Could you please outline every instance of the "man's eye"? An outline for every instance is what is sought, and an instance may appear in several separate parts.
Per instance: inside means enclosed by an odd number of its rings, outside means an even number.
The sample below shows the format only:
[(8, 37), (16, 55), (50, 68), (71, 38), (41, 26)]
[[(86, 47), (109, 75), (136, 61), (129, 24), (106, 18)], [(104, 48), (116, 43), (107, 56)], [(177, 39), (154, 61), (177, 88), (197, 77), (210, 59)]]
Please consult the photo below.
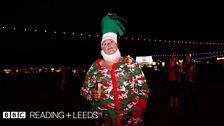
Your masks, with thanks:
[(107, 43), (103, 44), (106, 46), (109, 44)]

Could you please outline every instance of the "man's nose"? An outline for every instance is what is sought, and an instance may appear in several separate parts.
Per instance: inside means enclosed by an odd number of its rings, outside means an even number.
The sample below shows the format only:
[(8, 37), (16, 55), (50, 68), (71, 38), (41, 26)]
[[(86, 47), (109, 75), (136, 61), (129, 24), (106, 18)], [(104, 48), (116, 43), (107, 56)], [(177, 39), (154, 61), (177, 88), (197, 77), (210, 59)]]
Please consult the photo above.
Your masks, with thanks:
[(108, 47), (112, 47), (110, 43), (109, 42)]

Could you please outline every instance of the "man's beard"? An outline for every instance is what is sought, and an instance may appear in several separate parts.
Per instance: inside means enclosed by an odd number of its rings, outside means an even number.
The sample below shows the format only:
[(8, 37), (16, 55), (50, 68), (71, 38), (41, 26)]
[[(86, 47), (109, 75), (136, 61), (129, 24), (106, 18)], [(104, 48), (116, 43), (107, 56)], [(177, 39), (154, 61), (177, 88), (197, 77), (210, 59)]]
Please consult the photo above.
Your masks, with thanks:
[(109, 55), (107, 54), (102, 50), (101, 51), (101, 55), (102, 55), (104, 60), (108, 62), (112, 62), (113, 63), (117, 62), (117, 61), (121, 56), (121, 54), (118, 48), (117, 51), (114, 53)]

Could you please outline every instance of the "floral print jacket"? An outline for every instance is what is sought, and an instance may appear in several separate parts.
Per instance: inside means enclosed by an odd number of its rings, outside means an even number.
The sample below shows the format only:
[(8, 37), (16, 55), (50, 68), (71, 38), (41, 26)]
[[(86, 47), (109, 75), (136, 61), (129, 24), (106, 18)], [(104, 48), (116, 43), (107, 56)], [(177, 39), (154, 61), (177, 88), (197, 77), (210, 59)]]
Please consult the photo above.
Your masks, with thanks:
[[(99, 64), (100, 60), (98, 60), (92, 64), (87, 73), (85, 80), (81, 89), (81, 95), (86, 99), (93, 102), (91, 103), (93, 111), (97, 111), (102, 124), (103, 123), (106, 123), (110, 125), (137, 125), (142, 122), (142, 117), (133, 117), (132, 112), (134, 111), (134, 107), (137, 106), (142, 107), (145, 111), (148, 98), (149, 89), (143, 72), (140, 66), (133, 58), (127, 57), (123, 57), (116, 63), (114, 63), (111, 70), (109, 70)], [(93, 96), (93, 91), (95, 90), (97, 81), (101, 84), (102, 93), (101, 94), (101, 100), (95, 102), (92, 98)]]

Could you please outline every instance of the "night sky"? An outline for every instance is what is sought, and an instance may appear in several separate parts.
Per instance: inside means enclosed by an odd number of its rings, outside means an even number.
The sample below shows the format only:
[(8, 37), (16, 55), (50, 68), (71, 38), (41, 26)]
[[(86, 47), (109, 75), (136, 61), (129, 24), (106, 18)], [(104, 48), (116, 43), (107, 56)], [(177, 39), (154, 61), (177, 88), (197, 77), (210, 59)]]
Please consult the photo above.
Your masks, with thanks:
[[(119, 43), (119, 47), (123, 55), (131, 54), (131, 56), (155, 54), (172, 54), (173, 50), (179, 53), (202, 52), (207, 52), (219, 50), (223, 50), (223, 47), (217, 46), (212, 47), (207, 45), (192, 45), (148, 43), (143, 41), (133, 41), (122, 39), (126, 37), (159, 39), (164, 40), (197, 41), (216, 42), (220, 43), (224, 41), (224, 21), (222, 17), (224, 10), (220, 3), (202, 2), (174, 2), (176, 3), (158, 1), (154, 2), (147, 1), (143, 2), (137, 1), (119, 1), (99, 0), (95, 1), (91, 0), (73, 1), (62, 1), (60, 2), (52, 0), (31, 0), (22, 0), (18, 1), (14, 0), (0, 1), (0, 25), (6, 28), (0, 30), (1, 54), (3, 64), (27, 64), (34, 63), (39, 64), (76, 63), (92, 63), (96, 58), (100, 58), (100, 37), (88, 37), (88, 34), (96, 35), (97, 34), (101, 35), (101, 20), (103, 16), (109, 12), (114, 12), (128, 21), (128, 23), (123, 23), (126, 29), (125, 34)], [(68, 35), (55, 35), (50, 33), (28, 31), (31, 29), (35, 29), (52, 31), (72, 33), (73, 32), (77, 34), (84, 33), (84, 37), (78, 37), (74, 38)], [(27, 33), (23, 31), (24, 28), (28, 29)], [(16, 27), (16, 31), (11, 30)]]

